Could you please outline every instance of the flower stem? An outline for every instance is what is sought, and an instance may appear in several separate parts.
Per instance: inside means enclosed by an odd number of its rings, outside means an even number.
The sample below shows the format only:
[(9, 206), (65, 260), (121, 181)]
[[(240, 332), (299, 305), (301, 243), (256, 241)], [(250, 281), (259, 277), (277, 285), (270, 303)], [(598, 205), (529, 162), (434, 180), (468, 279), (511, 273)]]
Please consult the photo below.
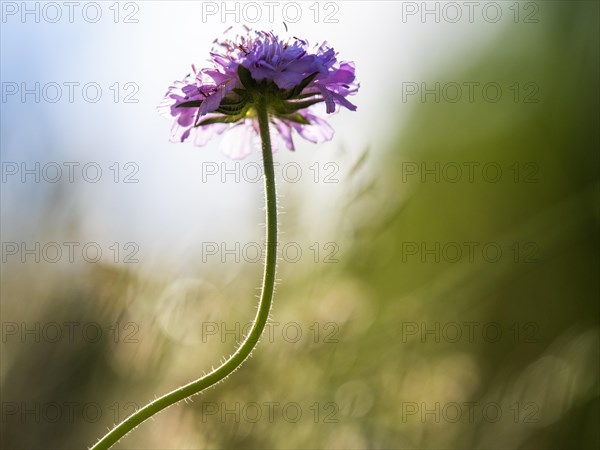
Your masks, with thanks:
[(261, 295), (257, 313), (251, 330), (237, 350), (220, 366), (204, 376), (170, 392), (160, 397), (138, 410), (116, 426), (96, 443), (90, 450), (107, 450), (133, 429), (149, 418), (166, 408), (176, 403), (200, 392), (220, 382), (237, 369), (249, 356), (257, 344), (268, 320), (274, 293), (275, 274), (276, 270), (277, 224), (276, 195), (273, 161), (267, 109), (265, 101), (261, 97), (255, 105), (260, 129), (264, 169), (266, 206), (266, 254)]

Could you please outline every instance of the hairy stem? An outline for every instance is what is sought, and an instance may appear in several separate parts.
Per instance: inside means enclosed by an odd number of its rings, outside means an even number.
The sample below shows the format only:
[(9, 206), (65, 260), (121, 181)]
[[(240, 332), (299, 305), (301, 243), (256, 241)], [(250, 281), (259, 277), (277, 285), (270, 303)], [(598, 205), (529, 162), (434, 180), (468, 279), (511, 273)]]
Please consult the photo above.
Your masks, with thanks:
[(259, 99), (255, 105), (259, 123), (264, 167), (266, 208), (266, 244), (267, 248), (262, 288), (257, 314), (250, 332), (236, 351), (221, 365), (206, 375), (166, 394), (151, 402), (134, 413), (116, 426), (97, 442), (91, 449), (96, 450), (103, 450), (108, 449), (133, 429), (146, 420), (164, 409), (186, 398), (196, 394), (214, 385), (224, 379), (239, 367), (249, 356), (256, 345), (267, 323), (273, 299), (276, 267), (277, 227), (276, 194), (274, 171), (267, 109), (264, 99)]

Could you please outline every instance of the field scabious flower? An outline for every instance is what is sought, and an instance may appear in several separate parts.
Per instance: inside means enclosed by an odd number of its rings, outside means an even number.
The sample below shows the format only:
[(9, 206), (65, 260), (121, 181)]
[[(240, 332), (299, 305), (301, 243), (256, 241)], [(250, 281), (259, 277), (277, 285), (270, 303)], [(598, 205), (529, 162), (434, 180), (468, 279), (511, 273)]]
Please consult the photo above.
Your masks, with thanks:
[(353, 62), (338, 61), (336, 52), (325, 43), (311, 51), (307, 42), (297, 38), (286, 42), (269, 32), (249, 32), (233, 40), (215, 41), (215, 47), (211, 53), (212, 67), (200, 70), (193, 69), (194, 73), (170, 87), (160, 108), (163, 114), (173, 119), (172, 142), (192, 141), (196, 146), (203, 146), (214, 136), (228, 130), (228, 134), (221, 144), (222, 150), (233, 159), (241, 159), (250, 154), (259, 134), (257, 117), (254, 105), (260, 97), (266, 102), (272, 134), (278, 135), (288, 149), (294, 150), (293, 134), (296, 133), (308, 141), (316, 143), (330, 140), (333, 136), (333, 129), (317, 112), (315, 105), (324, 102), (327, 113), (335, 113), (341, 106), (353, 111), (357, 108), (346, 98), (357, 92), (359, 86), (355, 81), (355, 67)]
[(256, 347), (270, 316), (276, 277), (278, 232), (277, 207), (277, 196), (273, 158), (273, 137), (279, 136), (290, 150), (294, 150), (293, 134), (295, 133), (312, 142), (320, 142), (332, 139), (333, 129), (316, 113), (317, 104), (324, 103), (327, 114), (344, 107), (353, 111), (357, 108), (345, 98), (357, 92), (354, 63), (338, 62), (334, 50), (323, 44), (312, 52), (308, 51), (308, 43), (298, 38), (284, 42), (272, 33), (258, 32), (251, 35), (249, 29), (247, 34), (235, 40), (216, 41), (217, 47), (211, 54), (212, 67), (197, 71), (192, 65), (193, 73), (170, 87), (160, 108), (162, 113), (173, 119), (172, 139), (177, 142), (192, 141), (197, 145), (203, 145), (214, 135), (228, 131), (220, 146), (231, 158), (240, 159), (251, 153), (255, 141), (260, 141), (264, 168), (266, 248), (261, 293), (255, 318), (250, 329), (234, 352), (208, 373), (155, 399), (133, 413), (111, 429), (93, 446), (91, 450), (107, 450), (137, 426), (166, 408), (201, 392), (223, 380), (240, 367)]

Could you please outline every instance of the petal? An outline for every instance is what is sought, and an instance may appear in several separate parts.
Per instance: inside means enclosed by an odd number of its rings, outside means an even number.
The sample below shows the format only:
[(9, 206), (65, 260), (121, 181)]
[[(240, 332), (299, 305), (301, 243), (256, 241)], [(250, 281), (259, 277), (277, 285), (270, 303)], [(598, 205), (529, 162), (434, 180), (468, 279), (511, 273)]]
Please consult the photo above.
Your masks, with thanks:
[(187, 85), (183, 87), (182, 86), (181, 91), (184, 93), (186, 97), (199, 94), (199, 87), (196, 85)]
[(327, 73), (327, 69), (322, 58), (316, 55), (308, 55), (300, 59), (290, 63), (286, 68), (286, 70), (290, 70), (308, 75), (314, 73), (314, 72)]
[(262, 67), (255, 67), (249, 69), (251, 73), (252, 78), (257, 81), (260, 81), (266, 78), (272, 78), (274, 75), (274, 70), (270, 68)]
[(239, 160), (248, 156), (256, 146), (257, 137), (250, 119), (247, 119), (243, 122), (241, 122), (229, 128), (220, 144), (220, 150), (226, 155), (235, 160)]
[(282, 121), (276, 120), (274, 124), (279, 136), (289, 150), (294, 151), (295, 148), (292, 136), (292, 129), (289, 125)]
[(225, 94), (222, 89), (218, 89), (217, 91), (207, 97), (199, 107), (200, 115), (204, 116), (205, 115), (218, 109), (221, 102)]
[(171, 129), (171, 142), (183, 142), (190, 136), (191, 127), (180, 126), (177, 121), (173, 121)]
[(179, 125), (184, 126), (184, 127), (193, 125), (195, 116), (197, 109), (195, 108), (188, 108), (184, 110), (178, 115), (176, 120)]
[(305, 77), (302, 73), (298, 73), (286, 71), (274, 74), (273, 79), (277, 86), (282, 89), (290, 89), (294, 87), (300, 83)]
[(330, 91), (324, 86), (319, 84), (318, 87), (320, 92), (324, 99), (326, 106), (326, 112), (329, 114), (335, 112), (335, 103), (332, 96)]
[(326, 78), (318, 80), (325, 84), (333, 83), (348, 84), (352, 83), (355, 78), (354, 68), (349, 67), (340, 68), (340, 69), (332, 71)]
[(306, 117), (311, 123), (310, 125), (293, 124), (295, 125), (299, 125), (294, 127), (299, 134), (305, 139), (314, 143), (319, 143), (328, 141), (332, 139), (334, 134), (334, 130), (327, 121), (307, 112)]
[(215, 84), (217, 84), (217, 85), (222, 83), (230, 78), (228, 75), (216, 70), (206, 70), (203, 72), (207, 75), (211, 77)]
[(343, 106), (352, 111), (356, 111), (357, 107), (346, 99), (343, 95), (334, 92), (330, 92), (335, 101), (342, 106)]
[(206, 145), (214, 136), (222, 133), (228, 128), (228, 124), (216, 123), (218, 124), (214, 124), (203, 126), (193, 128), (193, 141), (194, 145), (200, 147)]

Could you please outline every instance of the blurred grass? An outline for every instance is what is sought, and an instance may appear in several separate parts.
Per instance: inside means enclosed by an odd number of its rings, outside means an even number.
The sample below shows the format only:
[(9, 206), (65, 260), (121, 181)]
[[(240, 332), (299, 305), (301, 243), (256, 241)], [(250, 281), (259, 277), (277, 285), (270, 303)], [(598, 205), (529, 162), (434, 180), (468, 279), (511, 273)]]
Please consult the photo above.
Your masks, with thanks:
[[(340, 224), (341, 245), (346, 249), (340, 264), (292, 266), (282, 262), (273, 320), (281, 324), (298, 322), (305, 334), (298, 343), (265, 339), (241, 371), (186, 406), (173, 407), (134, 432), (117, 448), (597, 448), (600, 444), (598, 428), (598, 173), (599, 115), (598, 3), (545, 4), (541, 24), (511, 28), (478, 60), (452, 73), (438, 74), (431, 81), (496, 81), (503, 86), (534, 81), (540, 86), (539, 103), (516, 103), (506, 94), (500, 103), (400, 103), (400, 107), (412, 108), (410, 122), (392, 140), (374, 174), (351, 188), (342, 222), (352, 223), (351, 234)], [(258, 268), (231, 282), (218, 279), (218, 270), (203, 269), (204, 281), (194, 284), (159, 274), (152, 277), (98, 265), (81, 275), (3, 264), (4, 321), (136, 323), (138, 343), (60, 344), (3, 343), (2, 402), (98, 402), (105, 414), (98, 422), (20, 421), (14, 417), (2, 420), (2, 448), (79, 448), (91, 444), (113, 420), (110, 406), (117, 401), (121, 419), (129, 401), (139, 405), (208, 368), (233, 349), (234, 339), (201, 341), (196, 322), (246, 323), (252, 315)], [(420, 182), (418, 175), (402, 180), (402, 163), (469, 163), (532, 164), (539, 168), (534, 183), (514, 182), (507, 172), (499, 182)], [(422, 263), (417, 256), (403, 259), (403, 243), (496, 242), (506, 251), (498, 262), (460, 260)], [(501, 403), (505, 421), (420, 421), (418, 416), (403, 420), (402, 409), (405, 403)], [(505, 335), (498, 343), (487, 342), (479, 333), (473, 343), (407, 339), (404, 326), (415, 322), (431, 328), (437, 323), (499, 323)], [(273, 421), (219, 420), (219, 415), (207, 417), (205, 407), (211, 404), (300, 402), (305, 416), (295, 424), (276, 413)], [(309, 328), (314, 323), (337, 323), (336, 343), (314, 342)], [(538, 413), (534, 423), (513, 422), (509, 406), (517, 402), (536, 405)], [(515, 243), (536, 243), (535, 261), (514, 260), (509, 249)], [(339, 407), (334, 424), (322, 421), (329, 401)], [(315, 423), (310, 405), (319, 403), (320, 419)], [(290, 207), (282, 225), (294, 222)], [(516, 343), (513, 337), (515, 323), (521, 333)], [(536, 342), (525, 342), (533, 331)]]

